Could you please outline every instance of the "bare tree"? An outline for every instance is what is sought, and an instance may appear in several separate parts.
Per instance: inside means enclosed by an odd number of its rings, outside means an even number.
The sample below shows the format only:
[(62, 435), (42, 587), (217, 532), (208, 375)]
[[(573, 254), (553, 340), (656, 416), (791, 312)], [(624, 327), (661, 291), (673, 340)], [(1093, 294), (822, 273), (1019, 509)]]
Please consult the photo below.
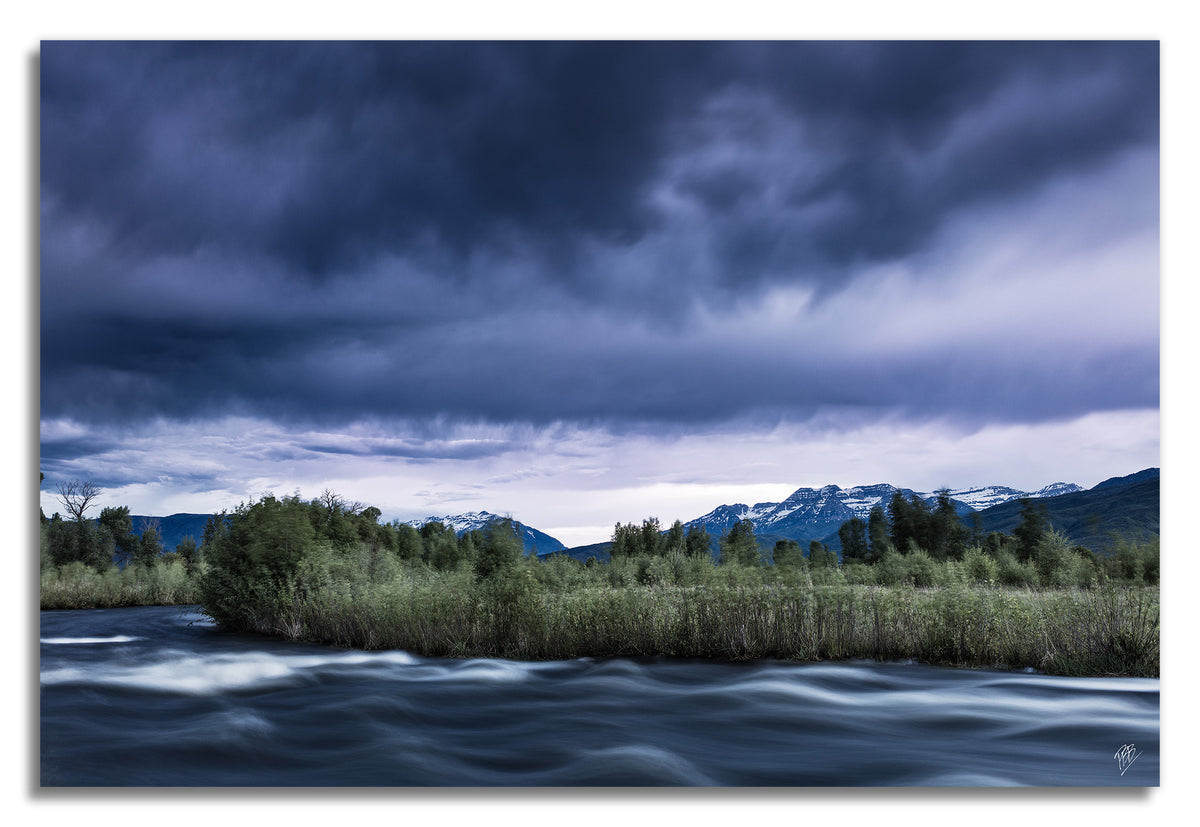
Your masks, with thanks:
[(366, 507), (364, 503), (357, 501), (346, 501), (343, 497), (326, 488), (318, 498), (318, 502), (323, 506), (331, 517), (338, 513), (350, 515), (356, 515)]
[(90, 481), (73, 480), (68, 482), (60, 482), (57, 487), (60, 501), (64, 507), (74, 518), (76, 522), (82, 523), (85, 518), (85, 512), (95, 504), (94, 502), (101, 492), (100, 488)]
[(344, 506), (344, 502), (342, 498), (328, 488), (323, 491), (318, 499), (321, 505), (323, 505), (327, 511), (331, 516), (342, 510)]

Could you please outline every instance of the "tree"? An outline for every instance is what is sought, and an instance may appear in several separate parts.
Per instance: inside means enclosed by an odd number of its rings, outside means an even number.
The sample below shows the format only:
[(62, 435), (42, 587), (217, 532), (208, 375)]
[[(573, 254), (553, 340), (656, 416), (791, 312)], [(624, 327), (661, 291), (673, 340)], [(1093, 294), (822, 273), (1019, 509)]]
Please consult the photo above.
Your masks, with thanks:
[(872, 563), (882, 560), (884, 556), (892, 547), (888, 538), (889, 528), (887, 518), (883, 507), (876, 505), (870, 511), (868, 517), (868, 527), (867, 531), (870, 545), (870, 559)]
[(809, 559), (810, 567), (815, 568), (837, 568), (837, 555), (828, 549), (824, 544), (817, 540), (811, 540), (809, 550)]
[(745, 566), (754, 566), (761, 565), (762, 561), (753, 527), (752, 521), (748, 519), (741, 519), (731, 527), (728, 533), (723, 535), (720, 540), (721, 558), (721, 564), (734, 563)]
[(209, 517), (204, 527), (201, 542), (201, 547), (204, 551), (210, 548), (228, 531), (229, 516), (224, 509), (219, 514), (215, 514)]
[(59, 513), (55, 512), (48, 521), (45, 529), (47, 554), (51, 563), (56, 566), (62, 566), (78, 560), (78, 533), (74, 525), (62, 519)]
[(908, 541), (915, 537), (916, 531), (910, 511), (909, 501), (901, 490), (896, 490), (893, 494), (888, 507), (888, 517), (890, 525), (890, 534), (889, 539), (893, 548), (903, 554), (908, 550)]
[(99, 519), (100, 526), (107, 529), (112, 538), (115, 552), (119, 559), (126, 563), (130, 562), (133, 558), (138, 546), (138, 537), (133, 531), (132, 521), (127, 505), (118, 507), (107, 507), (102, 510)]
[(495, 579), (514, 569), (524, 554), (524, 545), (511, 519), (506, 518), (489, 523), (483, 531), (483, 541), (473, 565), (476, 575), (481, 579)]
[(86, 519), (86, 511), (94, 506), (94, 502), (101, 493), (100, 488), (90, 481), (74, 480), (58, 483), (59, 500), (74, 520), (76, 527), (75, 547), (72, 556), (74, 560), (87, 561), (100, 558), (101, 554), (95, 547), (97, 543), (91, 524)]
[(951, 559), (956, 560), (961, 559), (966, 549), (967, 530), (959, 518), (949, 490), (944, 487), (936, 491), (936, 502), (932, 516), (932, 536), (929, 551), (933, 558), (939, 560)]
[(194, 539), (190, 536), (184, 536), (175, 548), (174, 552), (182, 561), (188, 573), (192, 573), (198, 570), (201, 558), (200, 551)]
[(253, 629), (259, 608), (276, 600), (291, 600), (301, 563), (317, 549), (315, 532), (307, 503), (301, 502), (298, 496), (282, 499), (266, 496), (257, 502), (239, 505), (226, 519), (224, 530), (216, 533), (210, 547), (206, 544), (204, 551), (207, 567), (199, 582), (200, 597), (206, 611), (220, 624), (235, 629)]
[(1035, 503), (1028, 498), (1022, 498), (1020, 511), (1021, 521), (1013, 532), (1018, 544), (1017, 551), (1018, 560), (1023, 562), (1032, 559), (1035, 555), (1038, 544), (1049, 528), (1047, 511), (1044, 503), (1039, 502)]
[(133, 562), (145, 566), (153, 566), (158, 560), (163, 548), (159, 535), (157, 521), (151, 520), (144, 520), (142, 526), (142, 532), (133, 555)]
[(644, 520), (641, 529), (641, 541), (642, 553), (651, 556), (657, 556), (661, 554), (663, 549), (663, 539), (661, 525), (657, 517), (651, 517)]
[(1068, 537), (1052, 529), (1044, 532), (1035, 547), (1031, 558), (1037, 569), (1041, 584), (1045, 586), (1058, 586), (1067, 585), (1073, 569), (1081, 559), (1075, 552)]
[(56, 566), (72, 562), (82, 562), (93, 568), (102, 569), (111, 564), (111, 549), (107, 540), (111, 536), (107, 530), (101, 532), (86, 516), (87, 511), (94, 506), (101, 489), (92, 482), (75, 480), (57, 485), (60, 502), (73, 519), (73, 524), (67, 524), (59, 519), (57, 513), (47, 525), (47, 551)]
[(866, 529), (866, 523), (861, 519), (856, 517), (843, 523), (838, 532), (842, 550), (842, 560), (867, 560), (870, 552), (867, 540)]
[(773, 552), (773, 560), (776, 566), (795, 567), (803, 564), (804, 556), (800, 543), (793, 539), (781, 539), (776, 542)]
[(372, 561), (377, 561), (381, 548), (386, 545), (388, 535), (384, 528), (378, 524), (378, 519), (382, 512), (377, 507), (365, 507), (348, 521), (354, 524), (359, 542), (364, 544)]
[(667, 532), (663, 540), (663, 546), (664, 554), (687, 554), (687, 549), (685, 531), (682, 522), (678, 519), (673, 522), (671, 527)]
[(702, 523), (700, 525), (689, 527), (685, 539), (686, 552), (690, 556), (711, 556), (711, 537)]
[(404, 523), (394, 523), (394, 529), (396, 536), (396, 555), (401, 560), (415, 561), (421, 559), (424, 549), (421, 536), (415, 527)]
[(424, 557), (435, 569), (442, 570), (455, 569), (460, 561), (458, 539), (453, 529), (438, 521), (431, 521), (424, 524), (419, 532), (424, 542)]
[(325, 488), (315, 502), (329, 515), (337, 514), (345, 510), (345, 502), (343, 498), (331, 490), (327, 488)]
[(937, 532), (933, 512), (928, 502), (914, 493), (910, 496), (908, 506), (908, 518), (912, 527), (912, 532), (909, 544), (910, 551), (913, 547), (923, 550), (928, 551), (938, 545)]
[(458, 538), (459, 560), (473, 563), (478, 554), (478, 549), (481, 544), (483, 535), (481, 531), (475, 530), (470, 531), (464, 531)]
[(356, 545), (360, 538), (355, 518), (362, 505), (358, 503), (348, 505), (342, 497), (326, 488), (320, 496), (310, 503), (310, 512), (313, 526), (319, 537), (325, 540), (333, 547), (344, 551)]
[(85, 518), (86, 511), (94, 506), (94, 502), (100, 495), (101, 489), (90, 481), (73, 480), (68, 482), (61, 482), (57, 487), (60, 502), (77, 523), (82, 523)]
[(614, 528), (610, 553), (612, 559), (635, 557), (643, 553), (643, 537), (641, 529), (632, 523), (626, 524), (617, 523)]

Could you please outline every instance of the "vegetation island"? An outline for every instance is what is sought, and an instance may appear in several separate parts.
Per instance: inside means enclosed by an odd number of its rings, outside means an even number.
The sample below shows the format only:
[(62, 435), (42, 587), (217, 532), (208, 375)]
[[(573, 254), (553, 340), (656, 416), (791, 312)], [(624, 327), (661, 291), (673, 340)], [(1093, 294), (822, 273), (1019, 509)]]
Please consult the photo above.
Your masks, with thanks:
[(135, 533), (128, 507), (109, 507), (89, 519), (100, 489), (78, 480), (57, 488), (67, 516), (41, 517), (41, 609), (197, 604), (223, 628), (344, 647), (403, 650), (425, 656), (551, 659), (660, 656), (731, 661), (770, 658), (804, 662), (848, 659), (907, 660), (958, 667), (1025, 669), (1064, 675), (1159, 676), (1158, 538), (1113, 538), (1101, 554), (1075, 544), (1053, 527), (1035, 499), (1022, 501), (1020, 524), (1010, 533), (974, 531), (957, 515), (944, 490), (933, 504), (897, 491), (888, 505), (841, 525), (841, 557), (818, 541), (781, 540), (765, 549), (745, 519), (718, 538), (677, 521), (665, 530), (656, 518), (614, 526), (608, 562), (528, 554), (513, 522), (505, 518), (460, 534), (436, 520), (418, 528), (398, 522), (380, 524), (381, 512), (326, 491), (316, 498), (266, 496), (209, 518), (200, 538), (188, 537), (167, 552), (152, 524)]

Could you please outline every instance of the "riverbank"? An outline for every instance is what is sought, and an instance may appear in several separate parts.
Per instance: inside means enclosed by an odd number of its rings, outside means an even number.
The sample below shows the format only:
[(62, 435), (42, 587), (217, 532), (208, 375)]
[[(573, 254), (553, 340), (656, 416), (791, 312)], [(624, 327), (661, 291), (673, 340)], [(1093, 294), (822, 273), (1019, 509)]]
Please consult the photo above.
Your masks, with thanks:
[(98, 571), (80, 562), (42, 570), (40, 580), (40, 609), (47, 610), (183, 605), (200, 603), (199, 594), (195, 577), (188, 573), (183, 563), (178, 561), (150, 566), (130, 565), (123, 568), (113, 566), (103, 571)]
[(658, 656), (736, 661), (771, 659), (804, 662), (856, 659), (884, 661), (905, 660), (956, 667), (1027, 668), (1056, 675), (1154, 677), (1159, 675), (1159, 609), (1157, 588), (1119, 588), (1044, 590), (969, 587), (919, 589), (845, 585), (660, 587), (632, 586), (547, 593), (531, 588), (464, 587), (438, 590), (422, 584), (397, 582), (371, 590), (328, 587), (299, 600), (273, 601), (242, 621), (241, 628), (288, 639), (370, 650), (397, 649), (424, 656), (481, 657), (526, 660)]
[[(956, 667), (1031, 669), (1057, 675), (1159, 677), (1159, 588), (1108, 584), (1091, 588), (1040, 589), (960, 582), (930, 587), (849, 583), (838, 573), (794, 573), (790, 578), (750, 578), (744, 571), (714, 569), (704, 585), (648, 585), (616, 579), (617, 584), (555, 579), (555, 566), (535, 563), (504, 578), (479, 581), (468, 569), (442, 572), (411, 566), (380, 580), (322, 578), (318, 588), (301, 584), (237, 602), (237, 611), (213, 614), (225, 627), (297, 641), (368, 650), (398, 649), (422, 656), (500, 658), (532, 661), (655, 656), (733, 661), (768, 659), (804, 662), (862, 659), (880, 661), (906, 660)], [(97, 572), (79, 564), (42, 573), (41, 609), (74, 609), (203, 603), (202, 591), (180, 563)]]

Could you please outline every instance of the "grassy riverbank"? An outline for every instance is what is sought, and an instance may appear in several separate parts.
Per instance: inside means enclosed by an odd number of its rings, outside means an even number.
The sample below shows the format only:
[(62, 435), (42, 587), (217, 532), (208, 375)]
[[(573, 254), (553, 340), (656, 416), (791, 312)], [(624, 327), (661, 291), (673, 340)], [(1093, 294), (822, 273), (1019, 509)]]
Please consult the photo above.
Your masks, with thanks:
[(41, 572), (40, 591), (40, 609), (116, 608), (132, 606), (193, 604), (200, 602), (196, 578), (188, 574), (183, 562), (160, 562), (152, 566), (130, 565), (123, 569), (113, 566), (103, 571), (98, 571), (79, 562), (60, 567), (49, 567)]
[[(419, 567), (407, 568), (383, 582), (328, 578), (319, 589), (282, 590), (245, 604), (239, 618), (223, 618), (226, 625), (293, 640), (367, 649), (401, 649), (426, 656), (491, 657), (532, 660), (590, 657), (657, 656), (735, 660), (770, 658), (806, 661), (858, 658), (886, 660), (907, 659), (948, 666), (1030, 668), (1054, 674), (1159, 676), (1159, 593), (1157, 587), (1106, 586), (1088, 589), (1034, 589), (963, 583), (925, 588), (847, 583), (837, 572), (814, 579), (806, 573), (769, 582), (728, 569), (708, 584), (687, 586), (595, 583), (564, 584), (531, 566), (502, 581), (478, 581), (468, 570), (441, 572)], [(202, 593), (180, 564), (97, 571), (73, 565), (42, 573), (42, 609), (100, 608), (201, 603)]]
[(941, 588), (887, 587), (834, 583), (681, 586), (595, 586), (569, 591), (546, 591), (533, 578), (501, 584), (477, 583), (462, 575), (434, 575), (401, 579), (368, 588), (334, 585), (306, 595), (260, 602), (258, 613), (243, 618), (245, 628), (290, 639), (369, 649), (400, 649), (427, 656), (486, 657), (537, 660), (587, 657), (660, 656), (730, 660), (773, 658), (806, 661), (858, 658), (887, 660), (906, 659), (951, 666), (1025, 668), (1063, 675), (1114, 675), (1156, 677), (1159, 672), (1158, 590), (1150, 587), (1040, 590), (961, 585)]

